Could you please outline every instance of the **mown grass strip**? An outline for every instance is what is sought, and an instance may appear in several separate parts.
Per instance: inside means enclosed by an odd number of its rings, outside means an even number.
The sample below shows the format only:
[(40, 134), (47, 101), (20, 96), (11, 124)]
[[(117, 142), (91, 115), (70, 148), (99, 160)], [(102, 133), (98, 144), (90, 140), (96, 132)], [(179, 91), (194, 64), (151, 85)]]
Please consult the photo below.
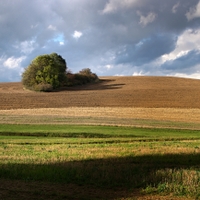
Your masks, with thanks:
[(168, 137), (168, 140), (175, 138), (190, 139), (196, 139), (200, 138), (200, 131), (195, 130), (163, 129), (141, 128), (130, 127), (112, 126), (105, 126), (71, 125), (41, 125), (37, 124), (33, 125), (33, 124), (29, 125), (25, 124), (0, 124), (0, 135), (9, 136), (35, 136), (40, 137), (38, 136), (49, 137), (69, 137), (92, 138), (99, 138), (122, 137), (131, 137), (149, 138), (153, 139), (154, 138), (158, 138), (161, 140)]

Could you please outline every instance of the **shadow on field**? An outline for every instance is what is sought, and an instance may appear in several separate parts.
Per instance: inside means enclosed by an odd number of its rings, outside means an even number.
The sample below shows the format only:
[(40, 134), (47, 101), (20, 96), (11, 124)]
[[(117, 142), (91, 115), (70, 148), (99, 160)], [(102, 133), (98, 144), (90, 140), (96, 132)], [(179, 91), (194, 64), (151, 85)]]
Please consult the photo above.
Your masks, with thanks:
[[(1, 184), (0, 189), (0, 199), (6, 198), (2, 195), (7, 194), (12, 195), (12, 193), (21, 197), (28, 195), (30, 199), (41, 197), (40, 199), (106, 199), (110, 200), (114, 199), (140, 196), (140, 193), (134, 193), (135, 189), (143, 188), (150, 184), (155, 185), (169, 179), (171, 180), (177, 170), (180, 176), (175, 177), (176, 181), (182, 183), (187, 176), (183, 176), (182, 172), (189, 170), (198, 171), (200, 167), (200, 153), (196, 153), (192, 154), (177, 154), (156, 155), (134, 156), (119, 158), (97, 159), (85, 160), (79, 161), (61, 162), (45, 164), (2, 164), (0, 167), (0, 180)], [(6, 181), (10, 181), (8, 185), (12, 189), (6, 189)], [(197, 185), (199, 185), (200, 177), (197, 177)], [(5, 179), (5, 184), (1, 181)], [(20, 186), (20, 181), (23, 186)], [(190, 178), (192, 179), (189, 173)]]
[(67, 90), (69, 91), (86, 90), (107, 90), (118, 89), (122, 88), (125, 84), (114, 84), (110, 83), (116, 80), (113, 79), (103, 79), (98, 82), (96, 83), (88, 83), (84, 85), (80, 85), (69, 87), (63, 87), (56, 90), (55, 92), (63, 91)]

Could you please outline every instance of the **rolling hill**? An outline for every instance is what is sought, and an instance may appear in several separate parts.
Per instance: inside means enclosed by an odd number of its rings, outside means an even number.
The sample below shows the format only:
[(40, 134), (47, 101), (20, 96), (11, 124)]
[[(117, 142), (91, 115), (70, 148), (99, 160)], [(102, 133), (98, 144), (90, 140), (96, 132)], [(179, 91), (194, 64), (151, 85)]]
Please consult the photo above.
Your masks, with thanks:
[(75, 87), (67, 88), (56, 92), (48, 93), (41, 93), (24, 90), (21, 83), (0, 83), (0, 110), (8, 109), (31, 108), (52, 108), (75, 107), (131, 107), (154, 108), (200, 108), (200, 80), (182, 78), (166, 77), (144, 77), (100, 77), (101, 81), (98, 83)]

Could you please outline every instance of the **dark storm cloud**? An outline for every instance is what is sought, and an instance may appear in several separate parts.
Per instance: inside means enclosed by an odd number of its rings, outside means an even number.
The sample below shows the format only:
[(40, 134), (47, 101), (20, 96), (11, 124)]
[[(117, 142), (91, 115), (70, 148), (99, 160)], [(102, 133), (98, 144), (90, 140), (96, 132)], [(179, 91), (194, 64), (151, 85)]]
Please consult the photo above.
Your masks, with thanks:
[(187, 71), (188, 72), (194, 67), (198, 64), (200, 63), (200, 51), (194, 50), (191, 51), (187, 53), (188, 54), (183, 55), (172, 61), (168, 61), (164, 63), (161, 67), (162, 69), (170, 72), (173, 71), (179, 72), (183, 72)]
[(117, 64), (128, 63), (126, 62), (131, 63), (134, 65), (142, 65), (146, 63), (150, 62), (159, 57), (174, 50), (176, 42), (177, 37), (169, 34), (156, 34), (142, 40), (138, 43), (137, 44), (132, 46), (128, 45), (123, 52), (120, 52), (117, 56)]
[[(99, 75), (113, 75), (117, 74), (130, 75), (141, 72), (149, 75), (157, 74), (157, 69), (162, 70), (163, 75), (167, 75), (169, 68), (171, 73), (176, 72), (180, 70), (181, 62), (189, 63), (183, 66), (189, 70), (194, 70), (193, 65), (197, 65), (198, 59), (191, 61), (189, 56), (184, 57), (187, 61), (175, 57), (173, 61), (164, 60), (159, 66), (154, 66), (153, 63), (164, 55), (176, 51), (177, 46), (177, 42), (182, 34), (187, 30), (198, 31), (200, 28), (200, 5), (199, 0), (150, 0), (98, 0), (94, 1), (88, 0), (75, 0), (71, 1), (67, 0), (35, 0), (31, 1), (23, 0), (0, 0), (0, 71), (2, 72), (0, 76), (0, 81), (6, 81), (3, 77), (8, 76), (7, 81), (15, 81), (20, 80), (20, 74), (23, 70), (31, 61), (37, 55), (56, 52), (63, 56), (66, 60), (70, 69), (75, 72), (83, 68), (88, 67), (93, 71)], [(191, 44), (187, 52), (194, 52), (199, 50), (197, 46), (192, 50)], [(185, 52), (187, 49), (186, 45), (181, 43)], [(188, 35), (185, 41), (190, 40)]]

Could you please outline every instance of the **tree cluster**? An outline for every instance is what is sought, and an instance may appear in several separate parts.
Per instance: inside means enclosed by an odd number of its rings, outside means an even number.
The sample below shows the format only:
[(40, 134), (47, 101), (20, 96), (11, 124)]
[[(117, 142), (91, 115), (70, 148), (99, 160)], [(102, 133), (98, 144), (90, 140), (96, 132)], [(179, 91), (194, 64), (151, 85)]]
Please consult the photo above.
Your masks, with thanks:
[(70, 86), (86, 84), (87, 83), (97, 81), (98, 79), (97, 75), (91, 72), (92, 71), (88, 68), (82, 70), (78, 73), (74, 74), (67, 72), (67, 65), (65, 60), (59, 55), (55, 53), (50, 54), (42, 55), (41, 55), (35, 58), (28, 67), (27, 67), (22, 75), (22, 82), (25, 88), (28, 89), (36, 91), (52, 91), (58, 88), (66, 86)]

